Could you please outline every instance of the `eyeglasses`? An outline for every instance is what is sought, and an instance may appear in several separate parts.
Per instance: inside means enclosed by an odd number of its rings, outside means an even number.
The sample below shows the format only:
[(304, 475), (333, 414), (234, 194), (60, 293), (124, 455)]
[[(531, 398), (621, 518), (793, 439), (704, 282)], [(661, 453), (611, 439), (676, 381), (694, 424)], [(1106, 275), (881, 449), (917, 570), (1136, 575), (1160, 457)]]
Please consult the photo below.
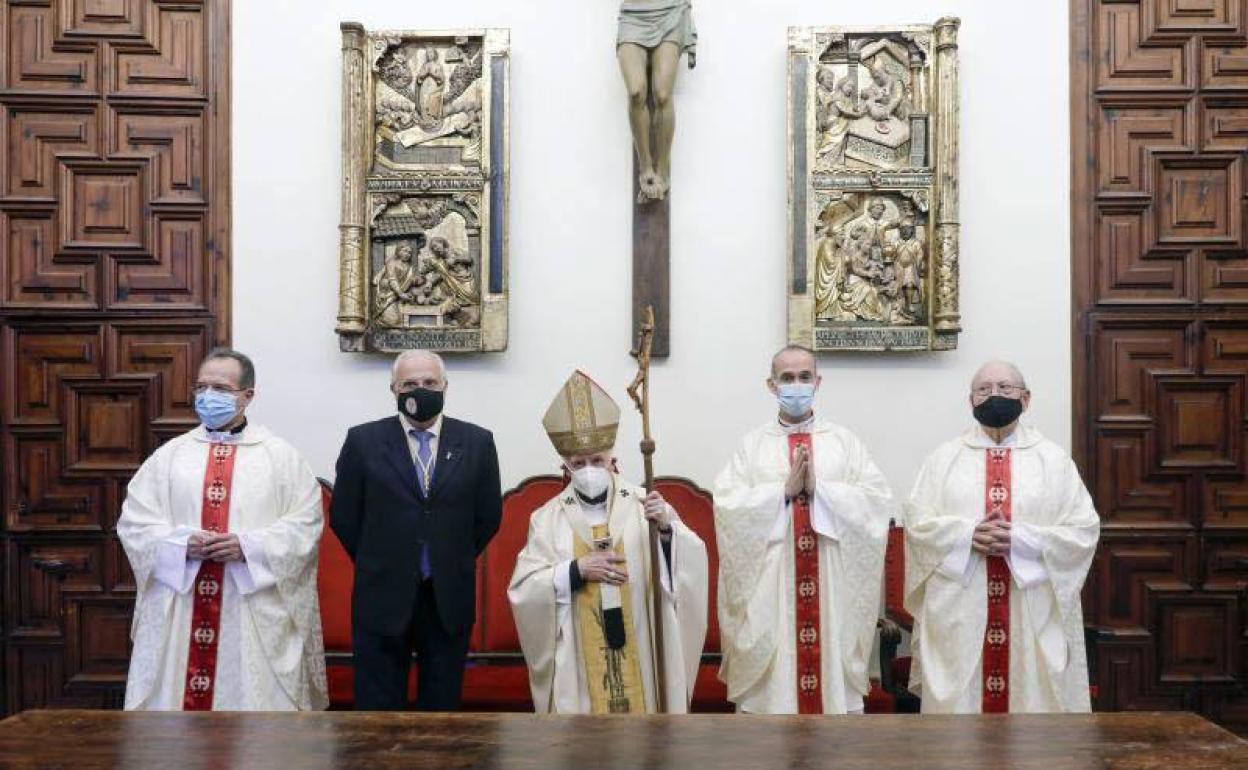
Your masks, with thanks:
[(986, 397), (991, 395), (995, 392), (1006, 397), (1011, 398), (1017, 397), (1027, 389), (1023, 386), (1006, 383), (996, 383), (994, 384), (984, 384), (977, 386), (972, 389), (972, 394), (977, 397)]
[(241, 393), (247, 389), (241, 388), (235, 388), (223, 385), (197, 383), (192, 388), (193, 395), (200, 395), (210, 390), (227, 393)]

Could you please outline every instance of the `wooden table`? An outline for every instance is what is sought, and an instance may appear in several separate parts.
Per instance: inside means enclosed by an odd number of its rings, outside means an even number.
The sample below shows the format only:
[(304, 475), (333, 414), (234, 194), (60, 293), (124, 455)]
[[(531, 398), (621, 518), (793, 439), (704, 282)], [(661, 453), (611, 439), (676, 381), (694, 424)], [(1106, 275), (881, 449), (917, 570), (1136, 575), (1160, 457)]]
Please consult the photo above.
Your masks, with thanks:
[(531, 768), (535, 770), (666, 770), (757, 770), (761, 768), (809, 768), (813, 770), (972, 769), (1099, 770), (1179, 770), (1248, 768), (1248, 743), (1194, 715), (1137, 713), (1081, 715), (943, 716), (884, 715), (837, 717), (769, 717), (738, 715), (700, 715), (676, 717), (544, 717), (510, 714), (425, 715), (410, 713), (205, 714), (35, 711), (0, 722), (0, 768), (155, 768), (179, 770), (242, 768), (301, 770), (309, 768)]

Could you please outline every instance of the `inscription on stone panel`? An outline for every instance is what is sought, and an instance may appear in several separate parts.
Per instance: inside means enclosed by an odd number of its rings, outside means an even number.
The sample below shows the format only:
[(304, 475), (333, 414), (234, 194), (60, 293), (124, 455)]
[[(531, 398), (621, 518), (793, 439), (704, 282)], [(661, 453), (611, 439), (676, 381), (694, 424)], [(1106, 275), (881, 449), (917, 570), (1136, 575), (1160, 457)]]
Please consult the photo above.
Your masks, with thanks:
[(845, 349), (882, 351), (895, 350), (928, 350), (930, 344), (928, 332), (925, 328), (816, 328), (816, 341), (820, 349)]

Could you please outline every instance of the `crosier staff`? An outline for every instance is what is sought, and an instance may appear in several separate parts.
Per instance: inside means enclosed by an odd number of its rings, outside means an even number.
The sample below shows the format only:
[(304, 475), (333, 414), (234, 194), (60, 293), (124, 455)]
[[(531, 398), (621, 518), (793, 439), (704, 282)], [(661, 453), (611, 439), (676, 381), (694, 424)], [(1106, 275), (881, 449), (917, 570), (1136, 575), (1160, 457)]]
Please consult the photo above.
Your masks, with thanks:
[[(637, 350), (632, 353), (638, 363), (638, 371), (627, 391), (642, 418), (642, 438), (640, 445), (644, 467), (644, 485), (648, 494), (655, 490), (655, 478), (653, 464), (653, 457), (656, 447), (650, 429), (649, 370), (655, 321), (653, 306), (647, 306), (644, 320), (639, 331)], [(654, 665), (656, 681), (655, 704), (657, 713), (667, 713), (665, 659), (663, 642), (660, 552), (658, 522), (649, 520), (650, 584), (652, 603), (651, 619), (654, 635)]]

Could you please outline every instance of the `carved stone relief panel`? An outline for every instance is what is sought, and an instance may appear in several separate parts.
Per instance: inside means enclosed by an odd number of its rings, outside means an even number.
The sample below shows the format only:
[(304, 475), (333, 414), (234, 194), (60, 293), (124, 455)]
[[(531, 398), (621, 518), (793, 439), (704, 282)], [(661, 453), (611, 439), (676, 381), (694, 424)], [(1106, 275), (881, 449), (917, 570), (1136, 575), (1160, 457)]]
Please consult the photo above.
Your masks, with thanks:
[(448, 351), (502, 351), (507, 345), (508, 30), (366, 32), (361, 25), (343, 23), (343, 186), (340, 258), (340, 300), (337, 329), (341, 350), (394, 352), (409, 349)]
[(958, 306), (957, 94), (957, 19), (943, 18), (934, 24), (889, 28), (791, 27), (789, 39), (789, 159), (790, 197), (789, 341), (819, 350), (946, 350), (955, 348), (960, 330)]

